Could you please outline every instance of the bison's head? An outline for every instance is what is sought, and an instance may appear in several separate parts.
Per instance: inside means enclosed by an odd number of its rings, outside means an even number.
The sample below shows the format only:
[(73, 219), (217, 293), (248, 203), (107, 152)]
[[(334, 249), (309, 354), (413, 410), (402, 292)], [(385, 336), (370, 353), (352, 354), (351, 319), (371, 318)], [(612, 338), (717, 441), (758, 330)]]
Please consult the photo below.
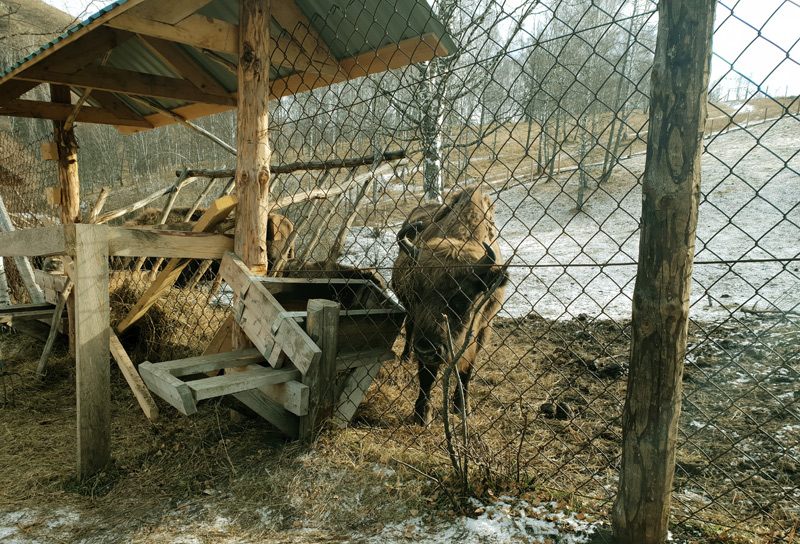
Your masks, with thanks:
[[(456, 353), (471, 334), (471, 341), (463, 361), (473, 361), (477, 337), (498, 311), (504, 295), (504, 287), (508, 279), (498, 254), (499, 248), (471, 240), (466, 242), (450, 238), (435, 238), (413, 245), (407, 236), (414, 228), (412, 223), (398, 238), (401, 251), (395, 273), (399, 277), (392, 283), (401, 288), (404, 303), (414, 324), (413, 347), (419, 361), (426, 365), (437, 365), (450, 362), (449, 342), (446, 322), (443, 316), (447, 316), (454, 349)], [(475, 307), (494, 284), (500, 285), (480, 309)], [(475, 317), (476, 309), (480, 313)]]

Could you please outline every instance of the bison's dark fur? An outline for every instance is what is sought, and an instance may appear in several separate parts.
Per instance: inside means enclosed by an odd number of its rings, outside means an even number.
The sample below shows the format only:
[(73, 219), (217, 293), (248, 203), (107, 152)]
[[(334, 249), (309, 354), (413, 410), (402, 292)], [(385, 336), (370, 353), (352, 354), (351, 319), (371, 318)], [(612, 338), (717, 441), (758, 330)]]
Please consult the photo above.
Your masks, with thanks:
[[(402, 359), (408, 359), (412, 351), (418, 361), (420, 389), (414, 410), (415, 423), (426, 424), (432, 419), (430, 392), (440, 366), (452, 363), (444, 315), (448, 318), (455, 352), (471, 337), (470, 343), (457, 365), (465, 398), (479, 347), (485, 347), (489, 341), (492, 321), (501, 306), (508, 277), (502, 267), (502, 259), (496, 239), (493, 204), (479, 185), (459, 192), (447, 203), (440, 205), (425, 204), (411, 213), (397, 236), (401, 250), (395, 262), (391, 285), (407, 311), (406, 326), (406, 343)], [(495, 282), (501, 283), (479, 313), (470, 329), (476, 304)], [(460, 409), (460, 394), (456, 391), (453, 403)]]

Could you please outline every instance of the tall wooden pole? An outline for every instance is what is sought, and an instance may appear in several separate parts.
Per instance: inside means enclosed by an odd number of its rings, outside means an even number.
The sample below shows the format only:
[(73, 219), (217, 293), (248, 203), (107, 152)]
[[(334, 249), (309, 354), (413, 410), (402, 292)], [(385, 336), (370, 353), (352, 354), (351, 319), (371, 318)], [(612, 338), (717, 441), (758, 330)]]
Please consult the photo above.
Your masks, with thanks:
[[(68, 125), (63, 121), (54, 121), (54, 138), (58, 152), (57, 169), (57, 175), (60, 191), (60, 200), (59, 215), (62, 225), (66, 225), (81, 222), (80, 202), (80, 190), (78, 170), (77, 143), (72, 124)], [(76, 340), (75, 325), (75, 299), (74, 292), (69, 295), (66, 304), (69, 328), (68, 332), (70, 353), (75, 353)], [(57, 103), (71, 104), (71, 97), (69, 87), (50, 84), (51, 101)]]
[(618, 493), (612, 513), (615, 537), (620, 544), (660, 544), (666, 540), (675, 463), (678, 420), (680, 415), (683, 362), (686, 350), (690, 291), (700, 190), (702, 138), (706, 116), (712, 29), (716, 2), (712, 0), (661, 0), (658, 5), (659, 19), (657, 43), (651, 81), (651, 100), (646, 165), (643, 181), (643, 204), (638, 268), (633, 300), (632, 347), (626, 400), (623, 415), (623, 449)]
[(74, 285), (77, 330), (76, 355), (77, 439), (77, 462), (79, 479), (83, 479), (103, 469), (110, 460), (111, 419), (110, 414), (110, 353), (108, 258), (108, 227), (101, 225), (79, 225), (73, 226), (75, 248)]
[(235, 237), (235, 252), (254, 273), (265, 275), (267, 265), (266, 236), (270, 174), (269, 167), (271, 153), (268, 140), (269, 56), (270, 0), (241, 0), (240, 4), (239, 29), (237, 144), (236, 192), (238, 197)]

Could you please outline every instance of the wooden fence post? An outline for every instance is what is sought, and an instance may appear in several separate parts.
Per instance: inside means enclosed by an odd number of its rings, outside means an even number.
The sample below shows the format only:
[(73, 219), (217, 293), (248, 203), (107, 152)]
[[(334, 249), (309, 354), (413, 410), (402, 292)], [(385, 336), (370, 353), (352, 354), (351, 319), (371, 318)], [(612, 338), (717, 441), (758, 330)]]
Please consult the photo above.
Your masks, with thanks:
[(335, 374), (339, 317), (339, 303), (321, 299), (311, 299), (308, 303), (307, 333), (322, 351), (322, 355), (318, 363), (311, 365), (303, 378), (302, 383), (309, 387), (309, 414), (300, 418), (299, 439), (312, 439), (321, 426), (322, 422), (331, 417), (337, 392), (334, 383)]
[(659, 18), (657, 44), (652, 74), (647, 159), (643, 183), (642, 222), (637, 275), (633, 298), (632, 347), (626, 400), (623, 413), (623, 448), (618, 492), (612, 513), (614, 534), (619, 544), (662, 544), (667, 536), (680, 410), (683, 367), (687, 339), (689, 304), (700, 188), (702, 137), (706, 115), (712, 29), (716, 2), (709, 0), (663, 0), (658, 4)]
[(83, 479), (104, 468), (110, 460), (110, 364), (109, 343), (110, 339), (108, 265), (108, 227), (101, 225), (90, 225), (76, 224), (71, 226), (74, 230), (74, 280), (76, 340), (77, 450), (78, 478)]

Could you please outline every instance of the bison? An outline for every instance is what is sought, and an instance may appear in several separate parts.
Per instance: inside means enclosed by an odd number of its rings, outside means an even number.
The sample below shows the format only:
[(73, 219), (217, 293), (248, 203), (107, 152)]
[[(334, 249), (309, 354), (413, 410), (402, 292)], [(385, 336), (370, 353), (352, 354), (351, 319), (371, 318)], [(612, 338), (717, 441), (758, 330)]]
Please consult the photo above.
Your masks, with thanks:
[[(508, 278), (496, 238), (497, 232), (494, 222), (494, 205), (478, 185), (459, 191), (448, 203), (424, 205), (412, 211), (398, 233), (399, 254), (394, 264), (391, 286), (406, 309), (406, 342), (401, 359), (408, 360), (413, 350), (418, 363), (420, 391), (414, 407), (414, 422), (426, 426), (431, 420), (430, 392), (440, 367), (451, 363), (450, 341), (444, 316), (446, 315), (455, 352), (470, 338), (469, 345), (457, 363), (458, 373), (466, 402), (468, 387), (479, 347), (485, 347), (490, 339), (492, 322), (502, 303)], [(493, 285), (498, 286), (476, 315), (476, 306)], [(453, 400), (455, 409), (462, 409), (461, 396), (456, 390)], [(462, 407), (468, 411), (468, 404)]]

